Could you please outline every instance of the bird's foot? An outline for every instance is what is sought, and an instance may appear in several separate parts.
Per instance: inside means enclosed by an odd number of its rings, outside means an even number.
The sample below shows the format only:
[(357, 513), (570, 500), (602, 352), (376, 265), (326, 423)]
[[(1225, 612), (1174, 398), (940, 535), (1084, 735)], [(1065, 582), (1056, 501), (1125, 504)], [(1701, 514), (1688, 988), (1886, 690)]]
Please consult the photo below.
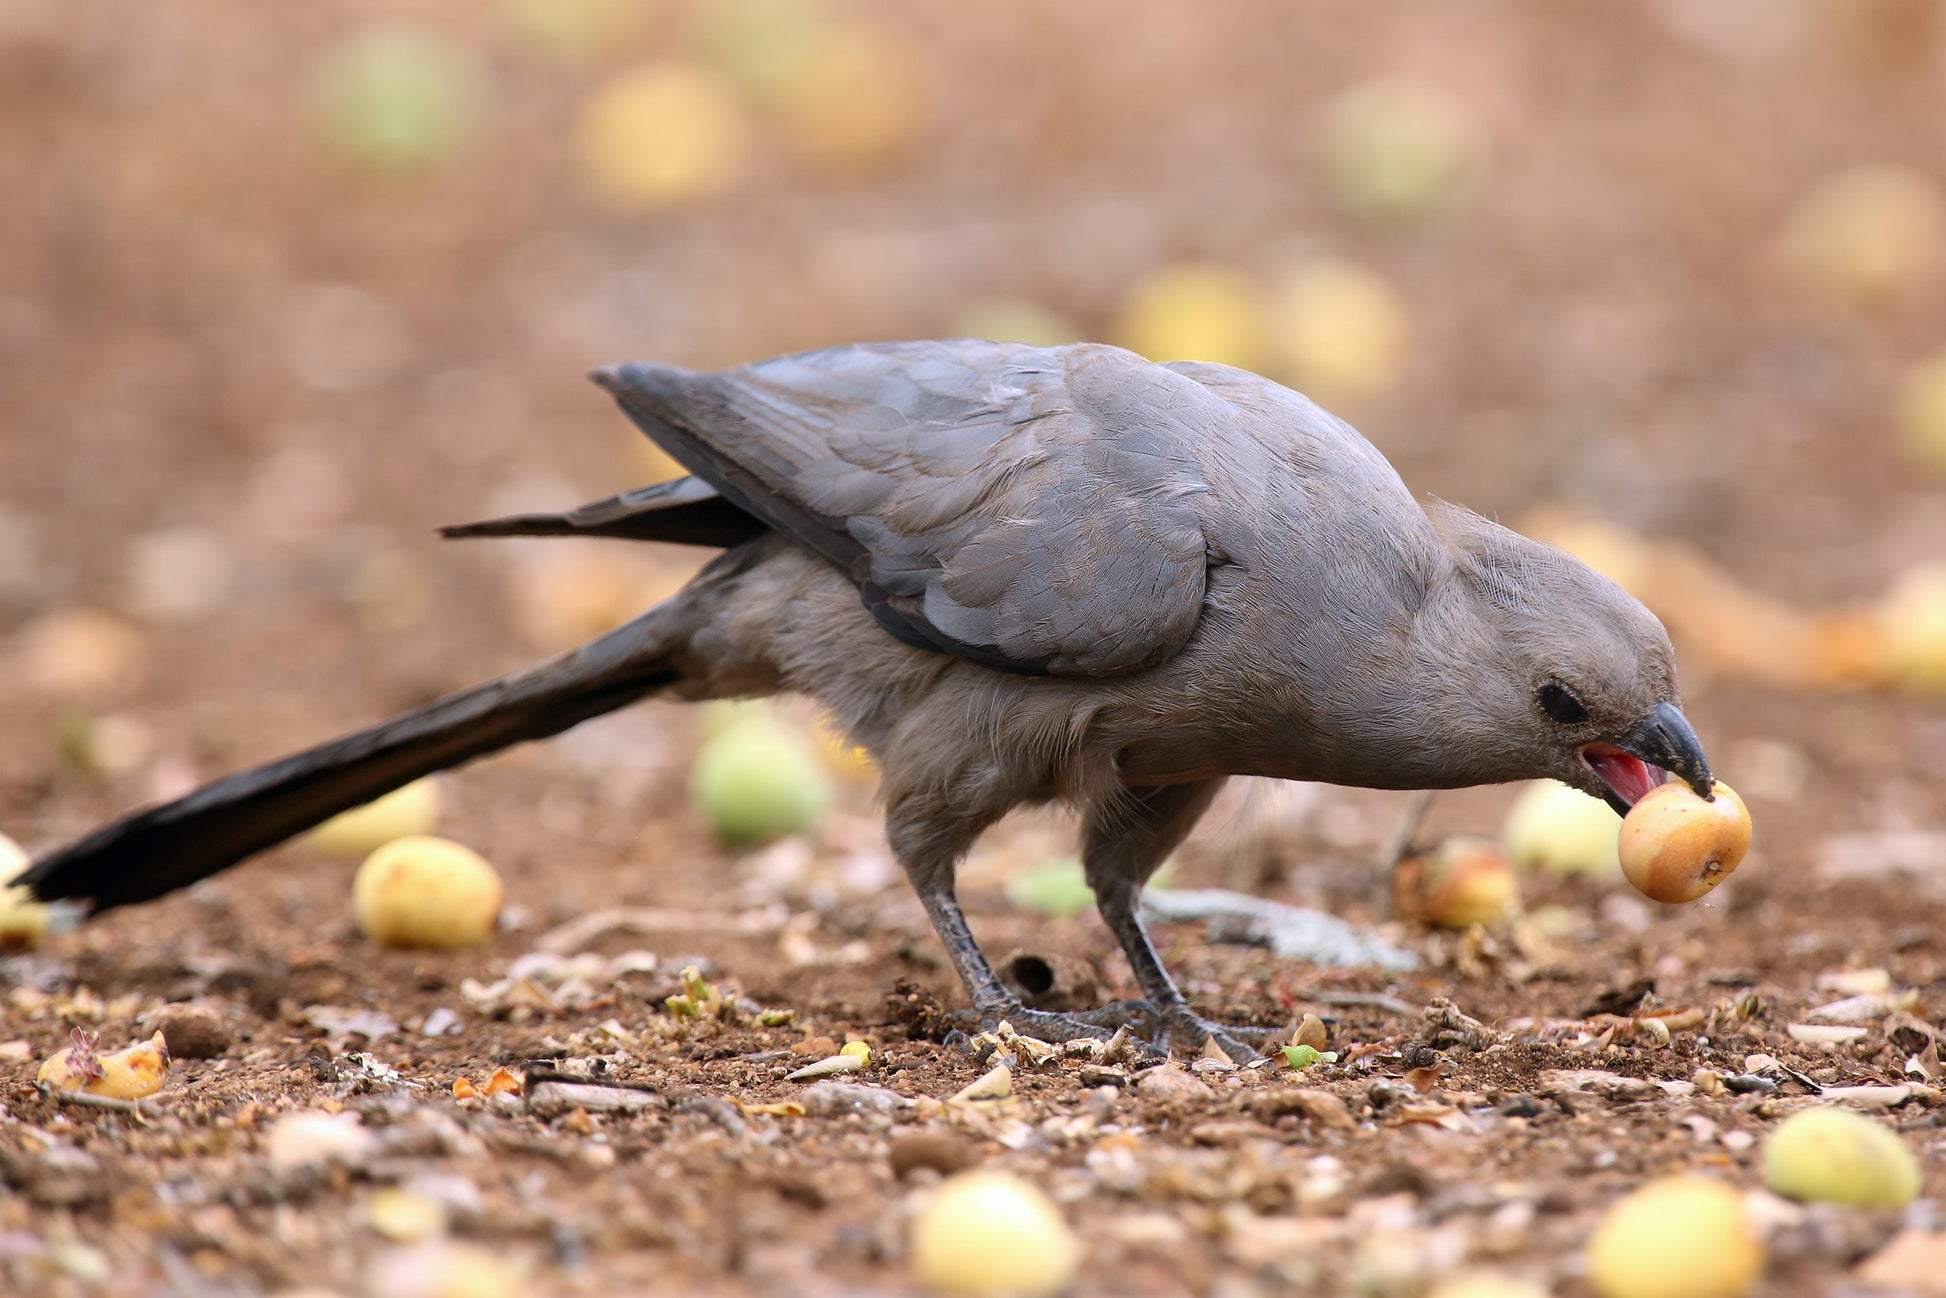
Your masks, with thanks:
[(1153, 1044), (1167, 1052), (1193, 1053), (1203, 1050), (1211, 1041), (1235, 1064), (1253, 1063), (1262, 1057), (1257, 1047), (1281, 1045), (1288, 1040), (1291, 1029), (1220, 1024), (1206, 1020), (1184, 1007), (1163, 1012), (1160, 1030), (1151, 1037)]

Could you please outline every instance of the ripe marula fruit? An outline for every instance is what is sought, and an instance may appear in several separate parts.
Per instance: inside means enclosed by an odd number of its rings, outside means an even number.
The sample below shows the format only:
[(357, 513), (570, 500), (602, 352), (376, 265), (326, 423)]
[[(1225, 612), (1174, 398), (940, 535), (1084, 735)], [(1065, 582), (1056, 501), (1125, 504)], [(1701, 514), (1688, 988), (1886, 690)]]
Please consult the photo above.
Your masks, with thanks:
[(379, 946), (414, 949), (454, 949), (484, 942), (493, 932), (503, 898), (503, 888), (497, 873), (482, 857), (460, 844), (426, 834), (394, 839), (375, 850), (358, 869), (353, 882), (353, 902), (359, 928)]
[(1751, 843), (1751, 819), (1740, 797), (1726, 784), (1716, 782), (1711, 800), (1705, 800), (1685, 784), (1671, 780), (1642, 797), (1623, 820), (1618, 846), (1623, 873), (1637, 890), (1654, 900), (1669, 903), (1692, 902), (1717, 886), (1737, 867)]
[(1601, 1221), (1587, 1247), (1588, 1279), (1603, 1298), (1738, 1298), (1753, 1288), (1765, 1265), (1765, 1246), (1748, 1221), (1740, 1195), (1726, 1184), (1695, 1176), (1677, 1175), (1649, 1183), (1617, 1203)]

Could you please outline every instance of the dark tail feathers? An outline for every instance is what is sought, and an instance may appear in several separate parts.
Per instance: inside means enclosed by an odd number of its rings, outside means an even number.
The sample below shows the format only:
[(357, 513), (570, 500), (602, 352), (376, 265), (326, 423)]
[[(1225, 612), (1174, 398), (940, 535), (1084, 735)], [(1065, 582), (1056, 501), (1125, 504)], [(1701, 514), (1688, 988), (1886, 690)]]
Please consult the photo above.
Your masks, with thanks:
[(667, 657), (667, 639), (657, 620), (669, 606), (662, 605), (594, 642), (537, 666), (454, 694), (416, 710), (269, 764), (221, 779), (170, 803), (130, 816), (38, 860), (20, 880), (41, 900), (82, 899), (97, 911), (151, 899), (205, 878), (325, 820), (415, 779), (524, 741), (544, 738), (643, 698), (678, 678)]
[(703, 480), (691, 477), (627, 492), (562, 513), (526, 514), (442, 528), (440, 533), (448, 539), (487, 536), (594, 536), (728, 548), (766, 533), (766, 525), (729, 502)]

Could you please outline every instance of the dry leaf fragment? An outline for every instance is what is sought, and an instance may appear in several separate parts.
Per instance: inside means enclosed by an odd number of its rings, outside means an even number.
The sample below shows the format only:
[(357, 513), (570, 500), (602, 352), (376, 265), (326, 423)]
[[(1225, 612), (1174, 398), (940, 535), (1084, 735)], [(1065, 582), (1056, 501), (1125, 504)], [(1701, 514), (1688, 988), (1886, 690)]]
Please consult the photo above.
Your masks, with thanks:
[(969, 1102), (1000, 1099), (1012, 1094), (1012, 1071), (1005, 1065), (997, 1065), (991, 1070), (963, 1088), (951, 1098), (951, 1102)]
[(1442, 1059), (1430, 1066), (1415, 1068), (1405, 1073), (1403, 1079), (1415, 1092), (1422, 1095), (1430, 1092), (1435, 1087), (1447, 1068), (1447, 1061)]
[(1326, 1026), (1320, 1018), (1314, 1014), (1306, 1013), (1295, 1031), (1291, 1044), (1309, 1046), (1322, 1052), (1327, 1046), (1328, 1036)]
[(1868, 1035), (1869, 1029), (1859, 1026), (1790, 1023), (1786, 1028), (1788, 1035), (1794, 1040), (1804, 1044), (1821, 1045), (1836, 1045), (1860, 1039)]

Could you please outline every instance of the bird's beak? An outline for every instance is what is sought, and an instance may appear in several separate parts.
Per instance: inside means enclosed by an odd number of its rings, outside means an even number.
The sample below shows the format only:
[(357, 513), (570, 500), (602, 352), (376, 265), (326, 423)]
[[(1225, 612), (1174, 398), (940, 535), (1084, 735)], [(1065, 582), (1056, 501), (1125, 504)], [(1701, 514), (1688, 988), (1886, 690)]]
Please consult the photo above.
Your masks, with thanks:
[(1662, 703), (1618, 745), (1598, 743), (1583, 746), (1581, 756), (1601, 782), (1608, 802), (1624, 816), (1635, 802), (1665, 780), (1665, 771), (1681, 778), (1702, 797), (1711, 799), (1714, 782), (1699, 739), (1682, 712), (1671, 703)]

